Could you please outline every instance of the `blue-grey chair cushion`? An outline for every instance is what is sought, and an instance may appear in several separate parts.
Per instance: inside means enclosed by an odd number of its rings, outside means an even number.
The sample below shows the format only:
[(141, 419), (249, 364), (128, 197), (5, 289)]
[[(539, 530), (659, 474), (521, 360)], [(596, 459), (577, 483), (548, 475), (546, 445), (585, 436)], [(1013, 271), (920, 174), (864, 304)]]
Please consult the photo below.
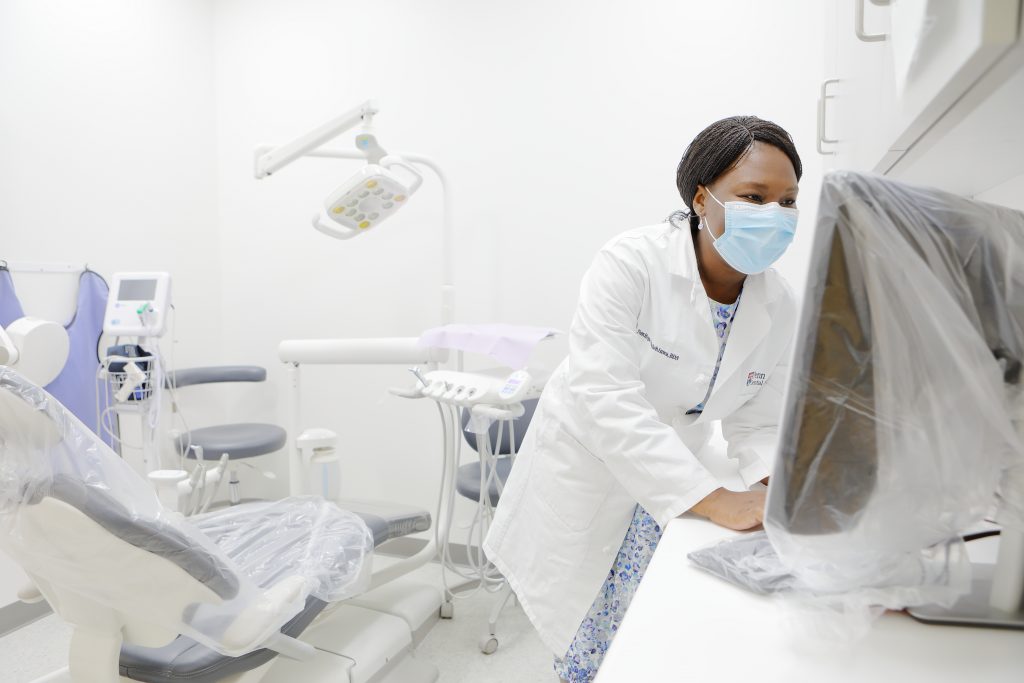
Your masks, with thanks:
[[(502, 429), (501, 445), (496, 442), (500, 425), (496, 422), (489, 427), (489, 434), (492, 452), (499, 455), (512, 453), (511, 447), (510, 431), (515, 431), (515, 450), (518, 452), (533, 416), (539, 399), (529, 399), (522, 402), (525, 414), (513, 420), (514, 430), (509, 430), (507, 423)], [(464, 438), (471, 448), (477, 451), (477, 434), (466, 430), (470, 417), (470, 409), (463, 409), (461, 417)]]
[(419, 532), (428, 531), (431, 527), (431, 515), (428, 511), (411, 509), (406, 511), (389, 514), (377, 514), (358, 510), (351, 510), (359, 515), (369, 528), (374, 538), (374, 545), (378, 546), (388, 540)]
[[(501, 430), (501, 443), (498, 442), (499, 423), (491, 424), (488, 433), (492, 452), (496, 455), (507, 455), (512, 453), (512, 443), (511, 432), (514, 431), (516, 453), (520, 448), (537, 406), (538, 399), (530, 399), (522, 402), (525, 414), (513, 420), (514, 429), (510, 430), (506, 422)], [(480, 475), (481, 465), (479, 461), (458, 467), (456, 486), (457, 492), (464, 497), (479, 503), (481, 494)], [(495, 461), (496, 475), (502, 487), (507, 480), (512, 466), (512, 459), (508, 457), (496, 457)], [(465, 430), (469, 423), (470, 413), (469, 409), (463, 409), (461, 419), (464, 437), (472, 449), (478, 450), (477, 434)], [(497, 505), (500, 496), (498, 480), (490, 484), (489, 499), (492, 506)]]
[[(481, 464), (479, 461), (460, 466), (457, 472), (456, 490), (460, 495), (474, 501), (479, 502), (481, 494), (480, 476), (481, 470)], [(496, 472), (495, 480), (490, 483), (489, 490), (490, 506), (497, 506), (500, 497), (499, 484), (503, 487), (507, 480), (512, 467), (512, 459), (508, 457), (501, 457), (494, 460)]]
[[(382, 542), (398, 536), (393, 535), (391, 527), (388, 520), (383, 517), (377, 515), (371, 514), (358, 513), (370, 530), (373, 536), (375, 546), (380, 545)], [(429, 529), (429, 522), (427, 527)]]
[(240, 423), (199, 428), (179, 436), (176, 445), (178, 452), (194, 458), (196, 453), (192, 450), (184, 452), (188, 445), (202, 446), (205, 460), (215, 460), (220, 458), (223, 453), (228, 453), (231, 459), (247, 458), (271, 453), (279, 450), (285, 446), (288, 436), (284, 429), (275, 425), (262, 423)]
[[(194, 683), (214, 683), (227, 677), (252, 670), (272, 660), (278, 653), (264, 648), (239, 657), (228, 657), (206, 647), (184, 636), (180, 636), (167, 645), (159, 648), (147, 648), (126, 644), (122, 645), (119, 667), (120, 676), (134, 680), (149, 683), (177, 683), (183, 681)], [(281, 633), (293, 637), (300, 635), (323, 609), (328, 604), (310, 595), (301, 612), (281, 628)]]

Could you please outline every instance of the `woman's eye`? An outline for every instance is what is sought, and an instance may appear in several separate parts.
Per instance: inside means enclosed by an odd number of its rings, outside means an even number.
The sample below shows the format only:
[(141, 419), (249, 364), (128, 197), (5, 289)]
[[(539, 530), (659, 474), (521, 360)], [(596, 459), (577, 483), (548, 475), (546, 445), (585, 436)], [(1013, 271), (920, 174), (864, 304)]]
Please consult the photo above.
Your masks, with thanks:
[(780, 205), (784, 207), (793, 207), (797, 204), (795, 199), (785, 199), (780, 202)]
[(753, 194), (741, 195), (741, 198), (747, 199), (749, 201), (755, 203), (763, 203), (763, 198), (761, 195)]

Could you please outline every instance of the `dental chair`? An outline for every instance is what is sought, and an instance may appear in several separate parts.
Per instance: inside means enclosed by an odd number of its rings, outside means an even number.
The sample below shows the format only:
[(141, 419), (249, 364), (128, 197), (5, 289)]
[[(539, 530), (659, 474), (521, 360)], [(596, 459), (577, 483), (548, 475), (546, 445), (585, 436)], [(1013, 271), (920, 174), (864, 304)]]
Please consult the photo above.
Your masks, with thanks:
[(244, 504), (187, 519), (162, 507), (149, 484), (51, 396), (10, 369), (0, 366), (0, 545), (24, 570), (35, 585), (20, 591), (23, 598), (45, 598), (60, 617), (73, 626), (68, 668), (40, 680), (88, 683), (191, 681), (195, 682), (264, 683), (350, 681), (373, 683), (427, 683), (437, 679), (437, 669), (412, 659), (412, 625), (399, 608), (394, 614), (340, 602), (400, 575), (394, 567), (371, 573), (373, 548), (388, 539), (430, 526), (427, 512), (395, 516), (347, 511), (313, 496)]
[[(282, 427), (268, 423), (233, 423), (198, 428), (176, 435), (173, 443), (180, 456), (195, 460), (216, 461), (226, 455), (229, 463), (239, 460), (265, 455), (281, 450), (287, 443), (287, 433)], [(165, 378), (166, 386), (174, 390), (199, 385), (245, 382), (264, 382), (267, 374), (265, 368), (257, 366), (214, 366), (190, 368), (168, 372)], [(236, 468), (232, 466), (229, 472), (229, 497), (232, 505), (237, 505), (241, 501), (238, 490), (239, 482)]]

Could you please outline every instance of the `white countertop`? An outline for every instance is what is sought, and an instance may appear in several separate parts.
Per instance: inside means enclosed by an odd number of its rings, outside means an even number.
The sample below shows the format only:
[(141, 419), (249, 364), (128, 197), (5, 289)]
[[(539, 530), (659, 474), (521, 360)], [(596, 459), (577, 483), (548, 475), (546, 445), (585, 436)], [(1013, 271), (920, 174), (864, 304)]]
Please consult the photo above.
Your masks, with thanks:
[(998, 681), (1024, 682), (1024, 631), (924, 625), (901, 613), (887, 613), (877, 620), (867, 637), (852, 643), (831, 642), (803, 634), (793, 624), (793, 616), (776, 599), (755, 595), (697, 569), (685, 556), (691, 551), (734, 533), (701, 519), (686, 517), (674, 520), (667, 526), (641, 585), (598, 674), (596, 683), (620, 683), (690, 681), (771, 683), (895, 681), (901, 683), (955, 681), (959, 683)]

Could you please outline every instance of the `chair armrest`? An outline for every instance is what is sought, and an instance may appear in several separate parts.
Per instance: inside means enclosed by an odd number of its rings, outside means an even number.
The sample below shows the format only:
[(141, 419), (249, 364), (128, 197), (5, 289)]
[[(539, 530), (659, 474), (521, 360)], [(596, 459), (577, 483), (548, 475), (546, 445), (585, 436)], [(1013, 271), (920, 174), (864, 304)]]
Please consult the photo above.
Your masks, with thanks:
[(300, 576), (291, 576), (279, 582), (264, 592), (260, 600), (238, 614), (226, 628), (220, 640), (225, 650), (242, 653), (265, 647), (290, 657), (303, 655), (304, 648), (298, 647), (292, 642), (281, 640), (288, 637), (278, 631), (294, 614), (294, 610), (289, 611), (289, 607), (303, 602), (302, 593), (306, 581)]
[(169, 388), (180, 388), (197, 385), (214, 383), (235, 382), (261, 382), (266, 380), (266, 369), (260, 366), (243, 366), (218, 366), (187, 368), (169, 372), (165, 375), (165, 386)]

